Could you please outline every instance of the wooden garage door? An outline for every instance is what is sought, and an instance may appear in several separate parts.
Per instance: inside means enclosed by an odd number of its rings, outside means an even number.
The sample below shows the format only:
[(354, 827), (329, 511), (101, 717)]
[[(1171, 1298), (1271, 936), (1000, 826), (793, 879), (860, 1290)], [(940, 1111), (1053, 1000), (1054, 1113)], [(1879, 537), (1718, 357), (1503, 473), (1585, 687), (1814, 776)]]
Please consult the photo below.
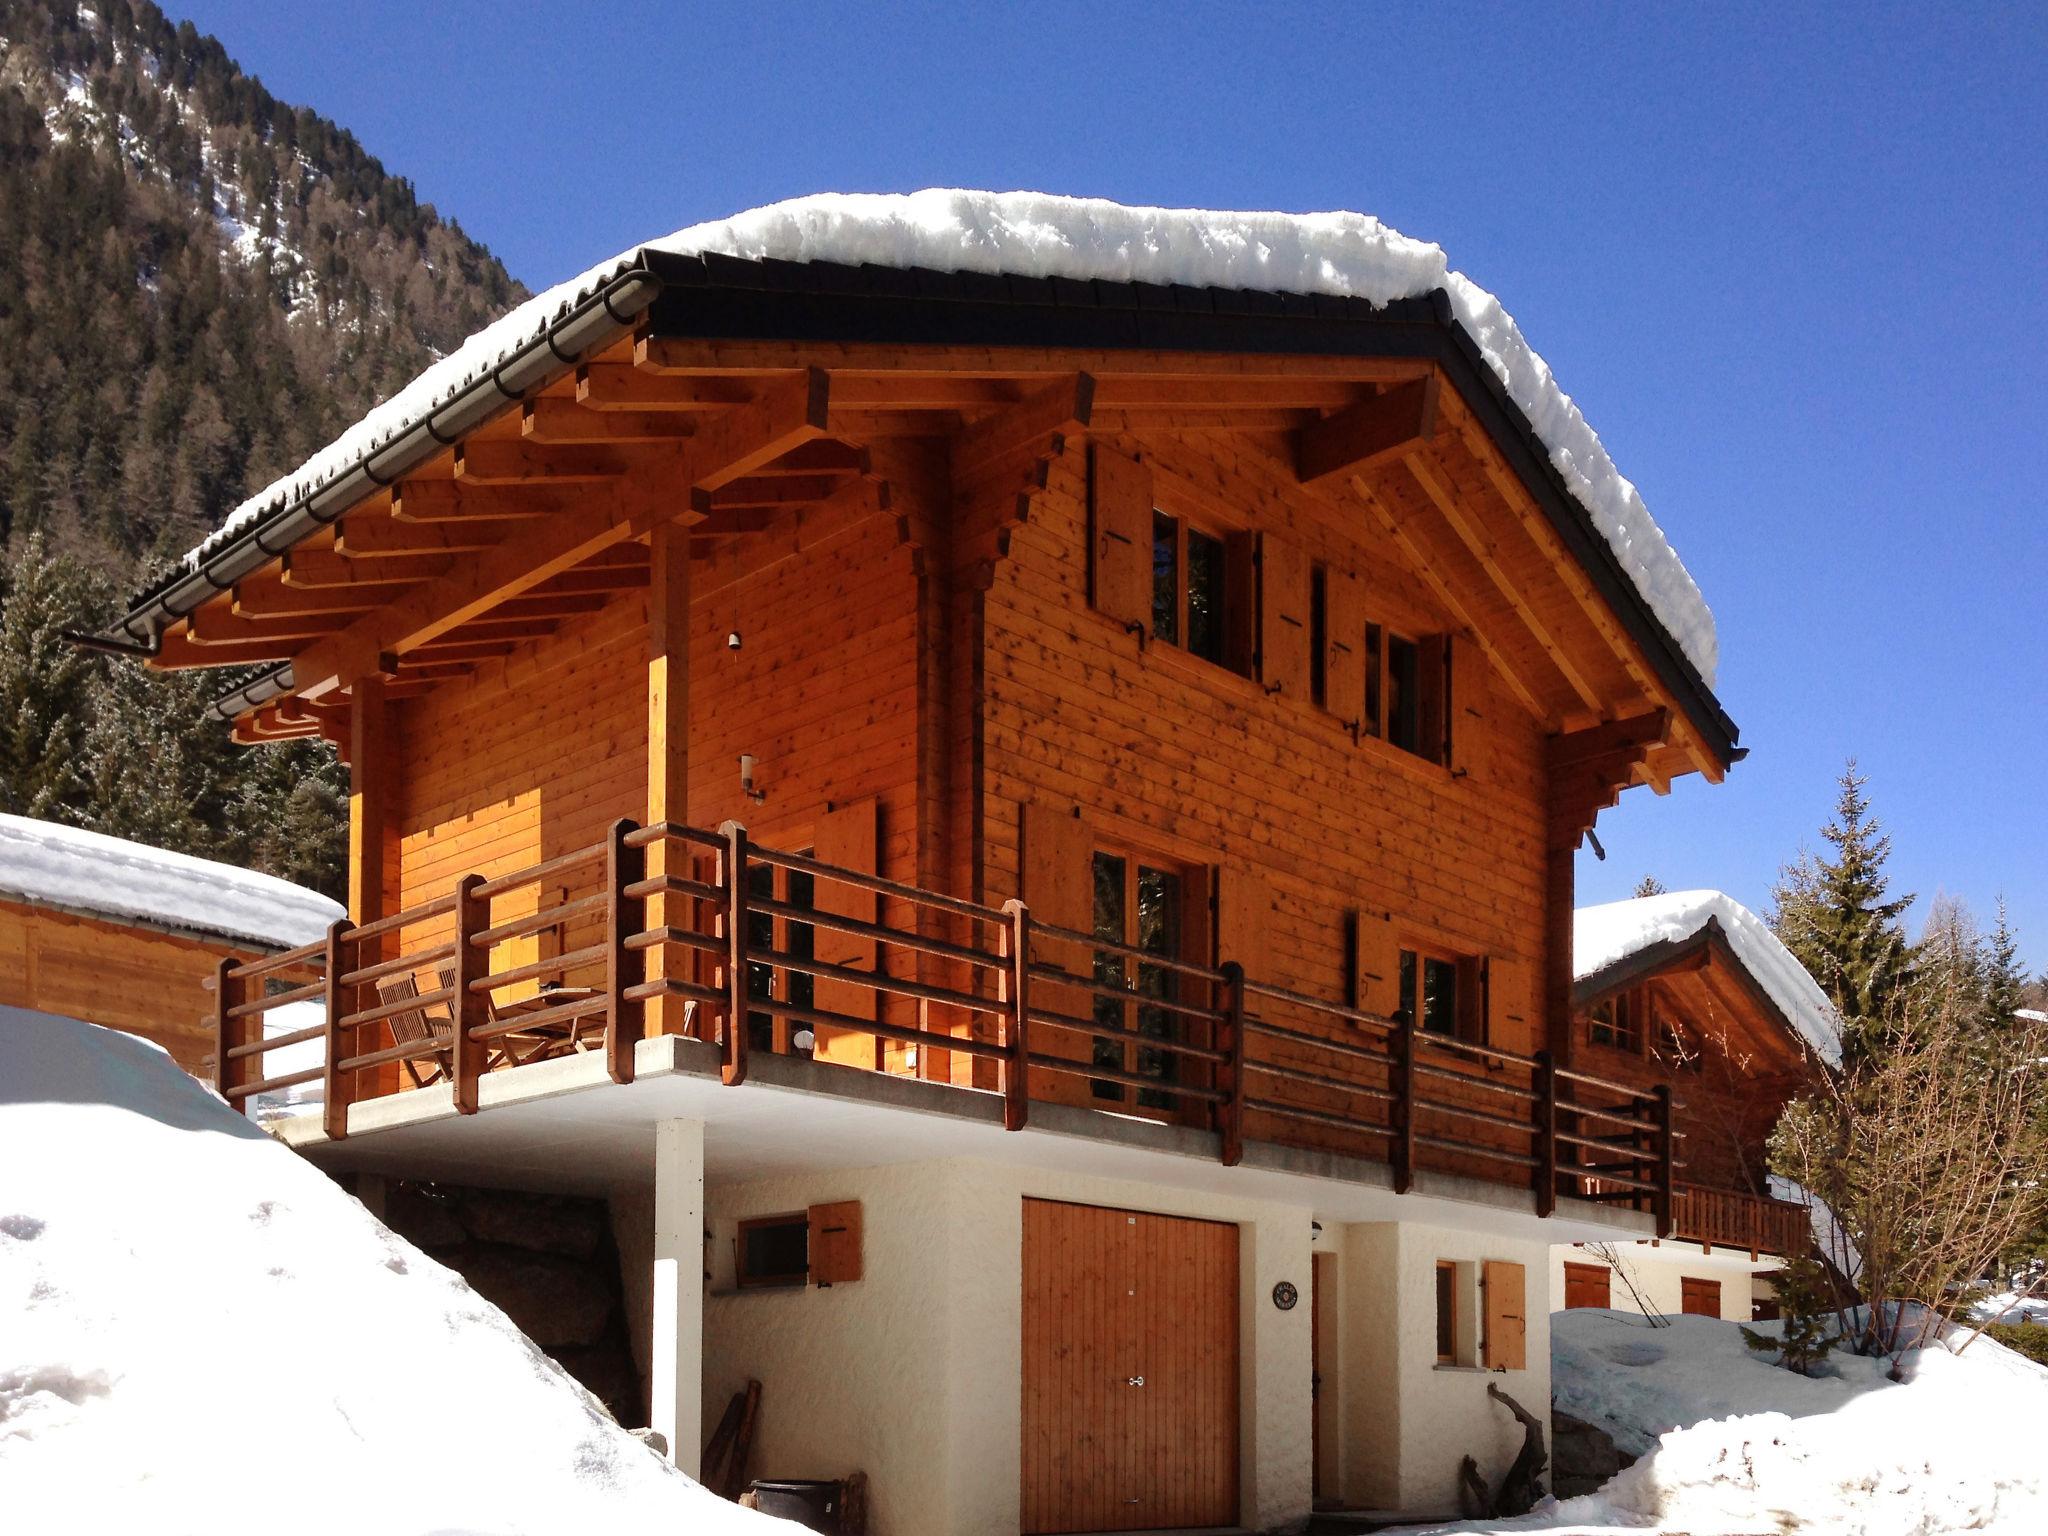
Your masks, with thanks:
[(1238, 1231), (1233, 1225), (1026, 1199), (1023, 1222), (1022, 1530), (1029, 1534), (1235, 1525), (1238, 1511)]

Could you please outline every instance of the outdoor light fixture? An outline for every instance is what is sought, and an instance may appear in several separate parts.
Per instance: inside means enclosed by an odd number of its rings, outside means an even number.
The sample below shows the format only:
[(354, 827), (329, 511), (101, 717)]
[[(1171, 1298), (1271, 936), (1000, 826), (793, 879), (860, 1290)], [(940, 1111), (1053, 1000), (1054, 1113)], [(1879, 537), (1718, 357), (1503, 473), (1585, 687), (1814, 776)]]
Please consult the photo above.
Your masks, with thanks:
[(741, 788), (744, 794), (756, 804), (765, 801), (765, 792), (757, 788), (756, 775), (757, 758), (752, 753), (742, 753), (739, 758)]
[(740, 632), (735, 629), (729, 632), (726, 643), (729, 650), (738, 651), (742, 645), (742, 638)]

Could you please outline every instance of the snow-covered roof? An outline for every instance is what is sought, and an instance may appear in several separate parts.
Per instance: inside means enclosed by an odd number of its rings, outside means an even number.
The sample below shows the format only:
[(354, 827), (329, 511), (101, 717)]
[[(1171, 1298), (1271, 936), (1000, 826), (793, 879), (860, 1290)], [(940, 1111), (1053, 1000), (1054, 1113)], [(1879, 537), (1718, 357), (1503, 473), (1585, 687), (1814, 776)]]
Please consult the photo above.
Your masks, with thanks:
[(275, 877), (78, 828), (12, 815), (0, 815), (0, 897), (284, 949), (316, 942), (345, 909), (327, 897)]
[(1710, 688), (1717, 668), (1715, 622), (1692, 577), (1584, 417), (1494, 295), (1450, 267), (1440, 246), (1407, 237), (1369, 216), (1348, 212), (1300, 214), (1162, 209), (1039, 194), (930, 189), (908, 195), (828, 194), (796, 199), (690, 227), (622, 253), (530, 299), (470, 338), (296, 469), (248, 499), (183, 560), (187, 571), (263, 517), (347, 472), (360, 458), (418, 425), (432, 411), (540, 337), (550, 324), (649, 252), (859, 265), (1355, 297), (1380, 305), (1444, 290), (1455, 317), (1521, 410), (1648, 606)]
[(1653, 946), (1690, 940), (1715, 920), (1746, 970), (1810, 1047), (1829, 1065), (1840, 1065), (1840, 1021), (1831, 1003), (1807, 971), (1760, 918), (1724, 892), (1694, 889), (1579, 908), (1574, 915), (1574, 977), (1582, 982)]

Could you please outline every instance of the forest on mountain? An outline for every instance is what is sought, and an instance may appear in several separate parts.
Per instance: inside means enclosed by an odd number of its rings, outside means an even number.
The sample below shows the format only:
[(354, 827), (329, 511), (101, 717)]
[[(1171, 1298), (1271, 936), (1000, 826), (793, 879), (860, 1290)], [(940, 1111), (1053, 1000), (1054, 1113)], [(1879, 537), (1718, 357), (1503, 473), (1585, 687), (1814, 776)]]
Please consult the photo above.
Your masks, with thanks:
[(131, 596), (228, 513), (526, 293), (500, 263), (331, 121), (278, 100), (212, 40), (143, 0), (0, 0), (0, 809), (66, 821), (255, 867), (333, 891), (341, 881), (343, 779), (330, 749), (309, 742), (255, 752), (236, 748), (202, 708), (238, 680), (224, 671), (167, 676), (67, 647), (59, 629), (103, 627)]

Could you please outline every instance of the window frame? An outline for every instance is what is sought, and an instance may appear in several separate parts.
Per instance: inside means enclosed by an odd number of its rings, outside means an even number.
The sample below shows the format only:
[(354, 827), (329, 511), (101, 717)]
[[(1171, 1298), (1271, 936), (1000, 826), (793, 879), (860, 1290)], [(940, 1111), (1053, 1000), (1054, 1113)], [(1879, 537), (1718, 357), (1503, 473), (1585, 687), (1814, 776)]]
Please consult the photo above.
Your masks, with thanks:
[[(1231, 530), (1208, 517), (1188, 511), (1170, 497), (1160, 497), (1154, 488), (1153, 525), (1153, 587), (1151, 612), (1155, 620), (1160, 611), (1159, 568), (1160, 523), (1173, 524), (1173, 551), (1171, 564), (1173, 635), (1164, 635), (1155, 621), (1147, 626), (1152, 640), (1191, 659), (1240, 676), (1245, 675), (1233, 664), (1231, 634), (1233, 620), (1230, 563), (1233, 557)], [(1218, 552), (1219, 574), (1217, 655), (1211, 656), (1193, 647), (1191, 629), (1191, 596), (1193, 589), (1191, 542), (1196, 537), (1214, 545)]]
[(1645, 1025), (1649, 1008), (1640, 988), (1628, 987), (1609, 994), (1588, 1007), (1586, 1014), (1586, 1039), (1590, 1046), (1640, 1058), (1644, 1056), (1648, 1032)]
[[(808, 1210), (742, 1219), (737, 1222), (735, 1234), (735, 1284), (738, 1289), (794, 1289), (808, 1285), (810, 1277), (810, 1216)], [(755, 1232), (793, 1226), (800, 1228), (804, 1235), (804, 1267), (800, 1272), (778, 1271), (760, 1275), (751, 1275), (748, 1266), (749, 1237)]]
[[(1436, 1364), (1441, 1367), (1458, 1365), (1462, 1317), (1460, 1266), (1456, 1260), (1440, 1259), (1435, 1262), (1435, 1330)], [(1448, 1333), (1449, 1349), (1445, 1350), (1445, 1340)]]
[[(1462, 953), (1427, 938), (1407, 934), (1396, 940), (1396, 1017), (1411, 1011), (1417, 1040), (1454, 1040), (1470, 1046), (1489, 1046), (1484, 957)], [(1453, 979), (1453, 1027), (1449, 1033), (1429, 1029), (1421, 1015), (1422, 991), (1426, 965), (1433, 962), (1451, 967)], [(1412, 959), (1414, 1004), (1404, 1001), (1410, 994), (1408, 975)]]
[[(1088, 874), (1092, 906), (1097, 860), (1113, 858), (1123, 862), (1122, 937), (1112, 941), (1134, 949), (1141, 947), (1139, 885), (1145, 870), (1171, 876), (1178, 889), (1178, 935), (1175, 951), (1161, 958), (1193, 964), (1205, 960), (1199, 951), (1208, 926), (1206, 912), (1196, 912), (1196, 903), (1207, 900), (1209, 866), (1098, 833), (1090, 841)], [(1091, 1099), (1129, 1111), (1177, 1114), (1187, 1109), (1187, 1101), (1173, 1090), (1187, 1085), (1186, 1074), (1193, 1059), (1169, 1050), (1157, 1052), (1165, 1069), (1156, 1090), (1090, 1078)], [(1092, 1035), (1091, 1060), (1107, 1046), (1121, 1052), (1115, 1070), (1141, 1074), (1145, 1047), (1130, 1036)], [(1096, 998), (1096, 1006), (1107, 1003), (1119, 1009), (1118, 1027), (1135, 1032), (1147, 998), (1133, 989), (1125, 999)], [(1187, 997), (1189, 977), (1165, 968), (1166, 1002), (1177, 1004), (1200, 1000)], [(1164, 1038), (1186, 1043), (1192, 1020), (1187, 1014), (1171, 1013), (1166, 1016), (1174, 1032)], [(1128, 986), (1128, 967), (1138, 963), (1123, 955), (1110, 955), (1124, 974), (1117, 984)], [(1107, 952), (1096, 950), (1090, 954), (1091, 973)], [(1166, 1104), (1144, 1102), (1148, 1093), (1166, 1097)]]

